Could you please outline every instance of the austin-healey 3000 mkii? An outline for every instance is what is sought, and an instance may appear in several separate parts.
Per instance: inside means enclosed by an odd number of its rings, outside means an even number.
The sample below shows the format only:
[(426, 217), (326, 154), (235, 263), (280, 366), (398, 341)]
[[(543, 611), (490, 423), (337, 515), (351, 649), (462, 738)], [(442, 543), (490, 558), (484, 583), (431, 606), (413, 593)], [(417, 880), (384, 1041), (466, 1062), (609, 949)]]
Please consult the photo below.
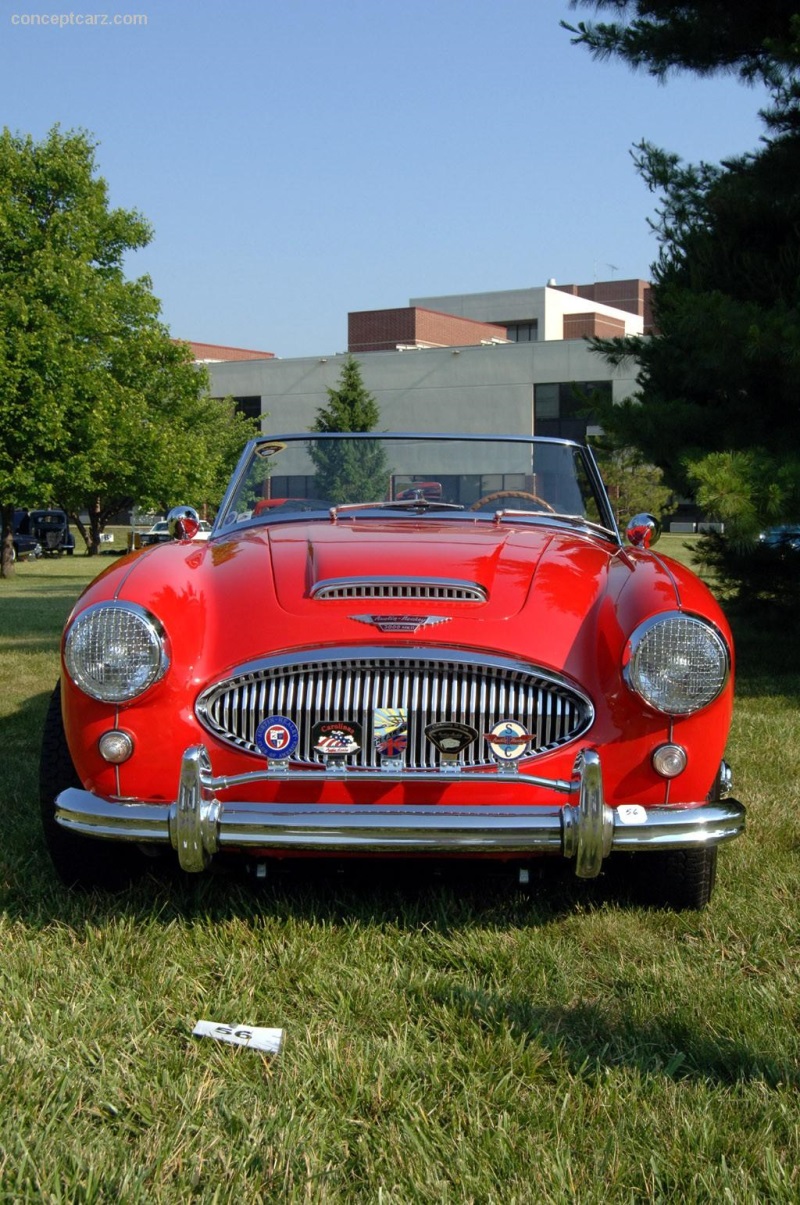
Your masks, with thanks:
[(67, 883), (120, 886), (151, 853), (174, 851), (183, 870), (197, 873), (222, 856), (241, 858), (262, 876), (282, 858), (502, 859), (524, 879), (538, 858), (569, 860), (578, 878), (594, 878), (607, 866), (627, 868), (652, 903), (700, 909), (712, 896), (719, 845), (744, 830), (744, 808), (730, 796), (730, 774), (724, 756), (732, 709), (733, 649), (727, 620), (707, 588), (681, 564), (654, 551), (655, 519), (637, 514), (622, 540), (590, 450), (572, 442), (541, 438), (369, 433), (259, 437), (246, 446), (206, 542), (196, 542), (197, 513), (178, 507), (170, 516), (173, 540), (122, 557), (88, 586), (68, 619), (62, 645), (62, 673), (46, 721), (40, 770), (44, 833), (56, 869)]

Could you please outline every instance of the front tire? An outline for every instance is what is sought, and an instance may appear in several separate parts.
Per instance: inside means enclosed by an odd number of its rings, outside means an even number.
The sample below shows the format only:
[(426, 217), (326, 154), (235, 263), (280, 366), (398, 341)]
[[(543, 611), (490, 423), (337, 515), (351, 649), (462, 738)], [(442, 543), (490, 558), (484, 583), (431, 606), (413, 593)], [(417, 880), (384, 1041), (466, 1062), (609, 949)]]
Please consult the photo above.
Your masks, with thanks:
[(84, 889), (122, 890), (143, 871), (143, 859), (135, 846), (81, 836), (62, 827), (55, 819), (55, 800), (58, 794), (69, 787), (83, 788), (69, 752), (63, 724), (59, 683), (51, 696), (45, 723), (41, 750), (39, 778), (41, 817), (46, 847), (59, 877), (66, 886)]
[(640, 877), (637, 894), (645, 904), (675, 911), (700, 911), (710, 903), (715, 885), (717, 862), (717, 847), (688, 849), (641, 854), (636, 857)]

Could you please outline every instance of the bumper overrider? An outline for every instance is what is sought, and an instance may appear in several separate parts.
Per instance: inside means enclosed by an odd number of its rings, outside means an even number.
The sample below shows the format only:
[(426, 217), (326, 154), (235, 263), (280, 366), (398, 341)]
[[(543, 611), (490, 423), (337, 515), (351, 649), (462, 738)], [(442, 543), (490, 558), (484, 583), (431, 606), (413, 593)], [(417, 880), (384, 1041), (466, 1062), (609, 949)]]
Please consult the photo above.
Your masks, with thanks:
[[(56, 821), (67, 830), (90, 837), (147, 844), (172, 845), (185, 872), (202, 872), (216, 853), (226, 851), (283, 853), (509, 855), (559, 854), (574, 861), (578, 878), (596, 877), (610, 852), (710, 847), (742, 834), (746, 809), (733, 798), (689, 804), (642, 807), (629, 803), (613, 809), (604, 802), (600, 755), (587, 748), (578, 755), (572, 780), (545, 779), (501, 767), (494, 774), (449, 767), (443, 771), (366, 772), (335, 767), (290, 771), (286, 767), (227, 777), (214, 777), (205, 745), (187, 748), (182, 758), (178, 796), (172, 804), (153, 804), (102, 798), (82, 789), (69, 788), (56, 797)], [(550, 789), (569, 798), (553, 805), (485, 806), (423, 805), (415, 806), (221, 801), (216, 795), (259, 781), (328, 782), (337, 777), (380, 782), (444, 783), (485, 781), (489, 791), (495, 781)]]

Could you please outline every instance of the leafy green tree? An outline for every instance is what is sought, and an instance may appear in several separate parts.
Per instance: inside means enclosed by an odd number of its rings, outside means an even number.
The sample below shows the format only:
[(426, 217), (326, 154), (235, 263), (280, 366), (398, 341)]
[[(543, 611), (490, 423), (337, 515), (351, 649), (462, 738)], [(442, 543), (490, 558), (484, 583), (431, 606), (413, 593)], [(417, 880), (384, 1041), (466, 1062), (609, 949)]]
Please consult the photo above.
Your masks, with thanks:
[(653, 224), (660, 245), (653, 271), (657, 337), (594, 341), (595, 348), (614, 363), (631, 357), (638, 363), (641, 391), (637, 399), (617, 407), (605, 407), (600, 419), (621, 445), (633, 445), (664, 471), (667, 483), (682, 494), (696, 488), (701, 503), (726, 522), (726, 536), (752, 544), (761, 526), (797, 516), (800, 483), (798, 370), (800, 362), (800, 13), (794, 3), (751, 4), (750, 0), (672, 3), (649, 0), (574, 0), (573, 6), (612, 11), (613, 22), (571, 26), (575, 39), (600, 59), (615, 55), (659, 78), (680, 67), (702, 74), (724, 71), (766, 86), (771, 106), (763, 113), (768, 133), (759, 149), (719, 165), (685, 165), (678, 157), (645, 142), (636, 147), (636, 163), (649, 188), (661, 198)]
[[(351, 501), (375, 501), (384, 499), (388, 487), (389, 469), (380, 441), (365, 440), (361, 441), (321, 441), (312, 447), (311, 454), (316, 470), (316, 492), (335, 504)], [(319, 409), (311, 430), (317, 432), (371, 432), (381, 418), (377, 401), (364, 386), (359, 362), (349, 356), (342, 368), (338, 388), (328, 387), (328, 405)]]
[(189, 347), (174, 343), (159, 318), (159, 305), (148, 278), (125, 279), (123, 257), (151, 240), (150, 226), (137, 212), (109, 208), (107, 184), (95, 173), (95, 143), (83, 132), (62, 133), (56, 126), (42, 142), (4, 130), (0, 136), (0, 504), (3, 512), (3, 575), (11, 571), (11, 520), (14, 506), (60, 505), (75, 518), (88, 510), (87, 551), (96, 552), (103, 523), (116, 511), (139, 501), (216, 497), (222, 486), (222, 469), (245, 439), (247, 424), (204, 396), (208, 381), (192, 362)]

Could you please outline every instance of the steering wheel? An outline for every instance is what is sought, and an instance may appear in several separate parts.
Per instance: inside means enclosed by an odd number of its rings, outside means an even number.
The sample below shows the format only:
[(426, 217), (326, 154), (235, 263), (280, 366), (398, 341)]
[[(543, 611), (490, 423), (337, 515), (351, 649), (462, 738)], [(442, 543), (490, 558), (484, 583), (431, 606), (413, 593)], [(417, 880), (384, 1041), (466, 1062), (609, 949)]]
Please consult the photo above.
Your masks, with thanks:
[(512, 490), (502, 490), (482, 496), (475, 503), (470, 506), (470, 511), (476, 511), (481, 509), (486, 505), (507, 498), (518, 498), (536, 502), (539, 508), (547, 512), (555, 513), (554, 507), (537, 495), (531, 492)]

